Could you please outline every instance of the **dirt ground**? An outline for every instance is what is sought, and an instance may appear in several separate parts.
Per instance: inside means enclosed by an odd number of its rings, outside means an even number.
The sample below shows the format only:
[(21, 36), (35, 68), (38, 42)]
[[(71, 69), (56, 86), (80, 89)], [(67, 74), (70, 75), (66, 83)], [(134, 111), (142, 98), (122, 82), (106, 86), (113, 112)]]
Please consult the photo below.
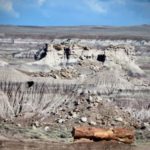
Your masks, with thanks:
[(93, 143), (78, 143), (68, 144), (60, 143), (44, 142), (36, 140), (20, 141), (22, 140), (8, 140), (10, 141), (1, 140), (0, 143), (0, 150), (78, 150), (76, 149), (81, 150), (149, 150), (149, 148), (150, 144), (146, 144), (128, 145), (114, 142), (110, 142), (106, 141)]

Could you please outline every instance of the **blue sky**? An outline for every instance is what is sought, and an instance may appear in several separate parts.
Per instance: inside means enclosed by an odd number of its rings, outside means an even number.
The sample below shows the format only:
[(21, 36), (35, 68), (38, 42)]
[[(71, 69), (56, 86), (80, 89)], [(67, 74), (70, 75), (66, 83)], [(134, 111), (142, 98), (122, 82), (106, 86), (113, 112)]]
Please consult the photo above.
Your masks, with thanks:
[(94, 25), (99, 25), (120, 26), (138, 25), (143, 24), (150, 24), (150, 0), (0, 0), (0, 24), (23, 25), (51, 26), (59, 26)]

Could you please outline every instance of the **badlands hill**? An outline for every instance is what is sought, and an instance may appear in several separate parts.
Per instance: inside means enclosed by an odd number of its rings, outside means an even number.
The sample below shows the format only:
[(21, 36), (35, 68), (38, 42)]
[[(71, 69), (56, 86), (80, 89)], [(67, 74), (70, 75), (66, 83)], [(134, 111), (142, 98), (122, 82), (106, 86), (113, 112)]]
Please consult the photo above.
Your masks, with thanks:
[[(99, 127), (121, 127), (134, 128), (136, 131), (136, 140), (149, 141), (150, 137), (150, 47), (150, 25), (144, 25), (143, 26), (121, 27), (92, 26), (70, 27), (29, 27), (7, 26), (0, 26), (0, 115), (1, 119), (0, 123), (1, 127), (0, 131), (4, 138), (8, 138), (14, 136), (28, 139), (32, 138), (47, 139), (49, 140), (71, 142), (72, 140), (71, 130), (73, 126), (82, 126), (80, 125)], [(43, 50), (44, 43), (48, 43), (48, 49), (45, 56), (39, 60), (35, 60), (35, 55)], [(68, 64), (64, 56), (64, 47), (68, 46), (71, 50), (71, 55)], [(106, 59), (102, 59), (104, 55)]]

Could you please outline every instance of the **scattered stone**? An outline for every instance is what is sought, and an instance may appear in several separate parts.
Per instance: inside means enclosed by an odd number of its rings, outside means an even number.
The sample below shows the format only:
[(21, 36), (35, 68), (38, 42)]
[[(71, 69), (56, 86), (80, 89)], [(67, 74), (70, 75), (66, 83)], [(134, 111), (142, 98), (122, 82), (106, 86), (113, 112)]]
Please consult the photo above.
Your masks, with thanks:
[(123, 119), (120, 117), (114, 119), (116, 120), (114, 121), (123, 122)]
[(98, 103), (94, 103), (93, 105), (94, 107), (98, 107), (99, 104)]
[(71, 111), (67, 113), (70, 114), (68, 115), (72, 116), (73, 112)]
[(21, 124), (17, 124), (18, 127), (21, 127)]
[(90, 121), (89, 124), (95, 126), (96, 124), (96, 122), (92, 121)]
[(115, 126), (116, 122), (114, 121), (112, 121), (110, 125), (113, 126)]
[(47, 131), (49, 130), (49, 127), (47, 126), (45, 126), (44, 130)]
[(85, 123), (86, 121), (87, 123), (87, 118), (85, 117), (81, 117), (81, 121)]
[(150, 128), (150, 127), (149, 123), (145, 122), (144, 121), (144, 125), (146, 128)]
[(86, 108), (89, 110), (93, 107), (91, 105)]
[(77, 118), (79, 116), (74, 112), (72, 115), (73, 118)]
[(77, 106), (81, 103), (78, 101), (74, 101), (74, 105)]
[(93, 101), (93, 97), (91, 96), (89, 96), (88, 100), (87, 98), (88, 102), (92, 103)]
[(35, 125), (32, 125), (32, 129), (35, 130), (37, 129)]
[(37, 127), (41, 126), (39, 125), (41, 124), (37, 121), (35, 121), (34, 125)]
[(59, 119), (57, 122), (61, 124), (66, 121), (63, 119)]
[(71, 119), (73, 117), (66, 115), (63, 117), (66, 119)]
[(102, 98), (98, 97), (97, 96), (95, 100), (98, 104), (99, 103), (102, 101)]
[[(84, 57), (82, 56), (79, 57), (80, 60), (84, 60)], [(79, 65), (82, 65), (80, 62)]]
[(98, 120), (102, 119), (102, 116), (98, 114), (96, 116), (97, 121)]

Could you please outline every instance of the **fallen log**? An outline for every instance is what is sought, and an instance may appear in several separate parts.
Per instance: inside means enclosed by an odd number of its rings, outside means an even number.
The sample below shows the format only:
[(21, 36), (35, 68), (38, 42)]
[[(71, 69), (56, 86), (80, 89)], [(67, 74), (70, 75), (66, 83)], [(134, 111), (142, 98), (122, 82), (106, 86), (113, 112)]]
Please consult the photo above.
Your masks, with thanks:
[(128, 143), (130, 144), (134, 142), (135, 134), (134, 130), (133, 129), (121, 128), (114, 128), (106, 129), (102, 128), (86, 127), (74, 127), (73, 132), (74, 139), (79, 139), (83, 138), (90, 139), (94, 141), (107, 140), (114, 140), (119, 141), (124, 143)]

